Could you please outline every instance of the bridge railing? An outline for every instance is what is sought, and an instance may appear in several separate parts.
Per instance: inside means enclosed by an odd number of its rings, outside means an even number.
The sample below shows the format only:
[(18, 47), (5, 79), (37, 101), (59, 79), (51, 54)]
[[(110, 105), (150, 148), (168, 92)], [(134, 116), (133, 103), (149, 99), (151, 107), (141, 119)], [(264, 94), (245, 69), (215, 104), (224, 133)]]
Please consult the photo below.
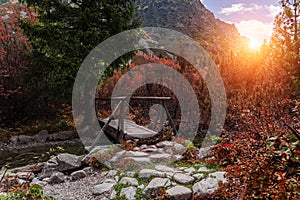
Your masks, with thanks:
[[(131, 96), (129, 99), (129, 96), (122, 96), (118, 97), (103, 97), (95, 98), (95, 101), (119, 101), (117, 105), (110, 116), (107, 121), (102, 128), (101, 132), (105, 133), (104, 132), (108, 126), (112, 119), (118, 118), (118, 134), (116, 139), (121, 142), (124, 138), (124, 121), (125, 115), (124, 117), (125, 111), (125, 105), (127, 105), (130, 109), (134, 111), (132, 107), (129, 104), (129, 100), (133, 100), (152, 101), (159, 101), (165, 110), (168, 119), (170, 124), (173, 129), (175, 136), (177, 132), (174, 122), (166, 105), (165, 102), (170, 100), (173, 98), (169, 97), (165, 97), (147, 96)], [(116, 114), (119, 109), (120, 113), (117, 117)], [(157, 120), (154, 122), (157, 123)], [(161, 119), (161, 123), (163, 123)], [(155, 128), (156, 124), (154, 124)]]

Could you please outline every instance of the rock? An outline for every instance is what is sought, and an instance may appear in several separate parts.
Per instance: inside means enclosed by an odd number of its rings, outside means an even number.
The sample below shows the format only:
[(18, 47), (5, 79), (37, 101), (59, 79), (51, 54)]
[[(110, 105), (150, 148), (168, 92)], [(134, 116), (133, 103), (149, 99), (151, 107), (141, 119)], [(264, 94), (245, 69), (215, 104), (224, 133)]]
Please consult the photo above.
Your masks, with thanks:
[(50, 134), (48, 138), (49, 138), (50, 141), (58, 141), (71, 139), (74, 135), (74, 133), (71, 129), (71, 131), (62, 131), (57, 133), (51, 134)]
[(147, 153), (157, 152), (157, 147), (153, 148), (147, 148), (142, 150), (142, 152), (149, 152)]
[(137, 172), (131, 171), (126, 171), (125, 174), (130, 177), (134, 177), (136, 173)]
[(27, 144), (32, 143), (33, 139), (31, 136), (23, 135), (19, 135), (18, 140), (20, 144)]
[(111, 200), (116, 199), (117, 195), (115, 190), (114, 189), (111, 193), (110, 198)]
[(138, 163), (136, 164), (142, 165), (151, 164), (151, 159), (150, 161), (149, 157), (126, 157), (128, 158), (124, 158), (124, 160), (129, 159), (134, 160), (134, 161)]
[(146, 185), (142, 184), (137, 187), (138, 188), (142, 190), (146, 187), (144, 186)]
[(184, 168), (184, 172), (185, 172), (191, 175), (192, 174), (196, 171), (196, 169), (192, 167), (189, 168), (185, 169)]
[(158, 143), (155, 145), (159, 148), (167, 147), (171, 147), (174, 146), (174, 142), (170, 141), (163, 141)]
[(129, 177), (123, 177), (120, 181), (119, 183), (122, 184), (128, 184), (130, 186), (139, 186), (137, 179)]
[(175, 143), (173, 147), (175, 151), (182, 151), (182, 153), (185, 149), (185, 148), (182, 144), (176, 143)]
[(99, 152), (99, 153), (107, 151), (111, 148), (111, 145), (104, 145), (102, 146), (97, 146), (92, 149), (81, 161), (82, 162), (88, 164), (88, 162), (95, 153)]
[(49, 134), (47, 130), (43, 130), (41, 131), (37, 134), (33, 136), (35, 142), (40, 143), (45, 143), (49, 136)]
[(192, 198), (192, 193), (191, 189), (188, 188), (183, 186), (176, 186), (174, 187), (173, 187), (167, 190), (166, 193), (172, 198), (170, 199), (179, 200), (187, 200)]
[(75, 181), (86, 177), (87, 175), (85, 171), (83, 170), (78, 170), (80, 171), (76, 171), (72, 173), (71, 174), (71, 180)]
[(181, 155), (175, 155), (175, 160), (178, 161), (182, 160), (183, 158), (183, 156)]
[(19, 140), (19, 136), (14, 136), (10, 137), (10, 140), (13, 145), (16, 145), (17, 144)]
[(166, 153), (173, 155), (174, 153), (172, 149), (170, 148), (166, 148), (165, 150), (165, 154)]
[(194, 184), (193, 187), (194, 196), (201, 196), (212, 193), (219, 188), (217, 179), (211, 178), (206, 178), (208, 179), (201, 180), (201, 181)]
[(144, 144), (140, 146), (140, 149), (143, 150), (148, 148), (149, 147), (145, 144)]
[(51, 176), (56, 170), (55, 168), (51, 167), (49, 167), (47, 163), (44, 165), (44, 167), (40, 175), (39, 176), (40, 179), (43, 179)]
[[(205, 8), (201, 0), (180, 1), (174, 0), (162, 0), (158, 1), (148, 0), (139, 0), (136, 7), (137, 8), (136, 12), (141, 18), (143, 22), (142, 27), (159, 27), (171, 29), (187, 35), (196, 40), (206, 41), (204, 48), (208, 49), (210, 52), (225, 51), (221, 49), (232, 50), (236, 51), (241, 48), (246, 41), (246, 39), (241, 36), (235, 26), (224, 22), (216, 18), (212, 12)], [(227, 43), (221, 44), (216, 38), (212, 38), (213, 34)]]
[(61, 172), (72, 170), (74, 170), (78, 169), (81, 165), (80, 158), (79, 156), (67, 153), (62, 153), (64, 154), (59, 154), (56, 158), (58, 163), (57, 170)]
[(126, 156), (133, 157), (147, 157), (148, 155), (148, 154), (144, 152), (137, 151), (133, 152), (135, 151), (128, 151), (127, 153), (126, 151)]
[(164, 177), (165, 175), (165, 173), (150, 169), (143, 169), (139, 172), (139, 176), (142, 180), (146, 181), (152, 178), (153, 177)]
[(133, 150), (135, 151), (139, 151), (142, 150), (138, 147), (134, 147)]
[(53, 168), (58, 166), (59, 164), (56, 157), (51, 157), (46, 163), (47, 166), (49, 167), (53, 167)]
[(106, 179), (101, 182), (103, 183), (111, 183), (116, 184), (116, 181), (113, 179)]
[(129, 200), (134, 200), (136, 199), (135, 195), (136, 197), (136, 188), (131, 186), (132, 187), (123, 188), (120, 193), (120, 197), (125, 196), (126, 199)]
[(193, 174), (193, 176), (195, 179), (199, 179), (198, 180), (203, 178), (205, 176), (203, 174), (197, 173), (198, 174)]
[(102, 183), (93, 187), (92, 193), (95, 195), (101, 195), (105, 193), (109, 193), (111, 192), (113, 188), (115, 183), (109, 183), (103, 182), (105, 183)]
[(210, 169), (209, 169), (206, 167), (200, 167), (198, 170), (198, 172), (208, 172), (212, 170)]
[(61, 172), (54, 172), (50, 177), (48, 181), (49, 184), (54, 184), (63, 183), (65, 181), (65, 177), (63, 173)]
[(31, 184), (36, 184), (42, 187), (44, 187), (47, 183), (48, 182), (41, 181), (36, 178), (34, 178), (31, 182)]
[(162, 172), (173, 172), (176, 171), (172, 168), (162, 165), (157, 165), (156, 164), (155, 169)]
[(146, 198), (157, 197), (158, 194), (159, 196), (160, 189), (163, 188), (167, 187), (171, 185), (171, 181), (167, 178), (155, 178), (151, 180), (151, 181), (146, 187), (143, 192), (143, 194)]
[(220, 172), (222, 171), (218, 172), (215, 172), (210, 174), (210, 176), (214, 177), (218, 180), (216, 181), (222, 181), (224, 183), (228, 182), (227, 181), (226, 177), (225, 176), (226, 172)]
[(111, 177), (115, 177), (118, 173), (119, 172), (115, 170), (111, 170), (107, 173), (106, 177), (110, 177), (109, 178)]
[(171, 158), (171, 155), (169, 154), (165, 154), (161, 153), (163, 154), (153, 154), (148, 157), (153, 161), (157, 162), (166, 161), (166, 160)]
[(207, 155), (208, 157), (210, 153), (213, 148), (213, 146), (209, 147), (200, 148), (199, 151), (198, 155), (199, 159), (203, 159), (207, 157)]
[(94, 169), (91, 167), (86, 167), (82, 170), (87, 174), (93, 174), (94, 173)]
[(184, 184), (188, 184), (193, 182), (194, 181), (194, 177), (181, 173), (175, 173), (174, 176), (174, 180), (179, 183)]

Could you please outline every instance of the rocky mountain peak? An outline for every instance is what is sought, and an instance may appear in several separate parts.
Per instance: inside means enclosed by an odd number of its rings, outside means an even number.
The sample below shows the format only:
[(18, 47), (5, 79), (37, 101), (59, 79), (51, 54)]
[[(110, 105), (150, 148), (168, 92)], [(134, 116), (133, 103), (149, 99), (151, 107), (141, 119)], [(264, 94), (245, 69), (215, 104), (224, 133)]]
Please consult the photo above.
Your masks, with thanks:
[(200, 0), (137, 0), (137, 14), (142, 17), (144, 27), (160, 27), (172, 29), (183, 33), (198, 41), (205, 49), (213, 53), (221, 53), (225, 51), (236, 51), (244, 45), (247, 39), (239, 34), (235, 26), (227, 23), (215, 18), (214, 14), (203, 5)]

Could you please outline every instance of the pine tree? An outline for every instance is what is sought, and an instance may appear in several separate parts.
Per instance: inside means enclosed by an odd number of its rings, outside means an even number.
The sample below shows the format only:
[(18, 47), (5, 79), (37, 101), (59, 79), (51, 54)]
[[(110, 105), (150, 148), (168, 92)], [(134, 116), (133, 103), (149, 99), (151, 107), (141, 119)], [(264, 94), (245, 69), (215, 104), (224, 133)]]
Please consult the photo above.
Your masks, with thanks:
[(35, 95), (36, 98), (64, 98), (69, 99), (77, 71), (84, 59), (93, 48), (103, 41), (111, 36), (126, 30), (139, 27), (139, 20), (135, 18), (135, 0), (23, 0), (22, 2), (35, 8), (38, 14), (39, 23), (35, 24), (27, 23), (23, 23), (22, 27), (30, 41), (32, 50), (29, 59), (31, 65), (30, 69), (25, 77)]

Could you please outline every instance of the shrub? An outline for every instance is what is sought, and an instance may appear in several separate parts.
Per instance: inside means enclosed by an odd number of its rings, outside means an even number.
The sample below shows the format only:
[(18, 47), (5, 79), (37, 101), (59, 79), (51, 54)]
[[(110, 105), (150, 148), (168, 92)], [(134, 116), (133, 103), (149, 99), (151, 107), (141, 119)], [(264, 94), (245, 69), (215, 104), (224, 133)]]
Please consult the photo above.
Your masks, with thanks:
[[(211, 198), (216, 199), (300, 199), (300, 186), (299, 182), (300, 176), (299, 172), (300, 160), (300, 142), (296, 133), (291, 132), (291, 129), (297, 131), (282, 121), (290, 121), (289, 118), (297, 115), (298, 109), (296, 101), (284, 101), (279, 103), (281, 112), (280, 115), (284, 117), (282, 120), (274, 120), (277, 116), (267, 111), (263, 117), (255, 117), (253, 113), (247, 116), (248, 131), (234, 134), (225, 133), (222, 138), (222, 142), (215, 146), (211, 157), (206, 161), (210, 163), (215, 163), (223, 167), (227, 173), (228, 183), (223, 185)], [(290, 115), (284, 115), (286, 113)]]

